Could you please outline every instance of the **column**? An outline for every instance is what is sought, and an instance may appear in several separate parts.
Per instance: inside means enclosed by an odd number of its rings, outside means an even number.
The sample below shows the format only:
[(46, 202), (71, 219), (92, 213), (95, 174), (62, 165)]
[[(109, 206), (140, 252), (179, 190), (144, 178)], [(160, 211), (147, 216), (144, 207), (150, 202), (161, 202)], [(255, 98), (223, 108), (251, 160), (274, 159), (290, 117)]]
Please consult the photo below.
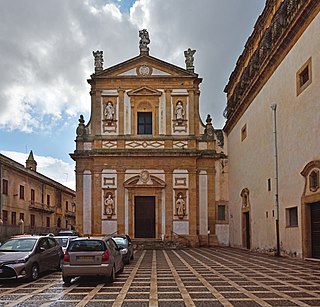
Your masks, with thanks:
[(189, 114), (188, 118), (189, 126), (189, 133), (190, 135), (194, 135), (195, 133), (195, 124), (194, 126), (195, 120), (195, 115), (194, 111), (195, 107), (194, 98), (194, 90), (190, 90), (188, 91), (189, 95)]
[(119, 89), (118, 92), (119, 95), (118, 100), (118, 108), (119, 112), (118, 119), (118, 127), (119, 135), (123, 135), (124, 133), (124, 124), (125, 126), (124, 119), (124, 95), (125, 91), (121, 89)]
[(171, 115), (172, 106), (171, 103), (171, 90), (165, 90), (165, 95), (166, 113), (166, 127), (165, 132), (166, 130), (166, 135), (171, 135), (172, 120)]

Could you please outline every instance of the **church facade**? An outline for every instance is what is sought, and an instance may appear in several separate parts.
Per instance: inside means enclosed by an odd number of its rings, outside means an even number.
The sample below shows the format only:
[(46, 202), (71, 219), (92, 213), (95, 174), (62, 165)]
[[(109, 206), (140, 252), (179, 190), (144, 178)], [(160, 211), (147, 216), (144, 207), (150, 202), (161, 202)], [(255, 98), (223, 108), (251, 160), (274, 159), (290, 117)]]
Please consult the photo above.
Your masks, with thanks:
[(149, 35), (145, 29), (139, 32), (140, 38), (140, 55), (104, 70), (102, 51), (93, 52), (95, 63), (95, 72), (88, 81), (91, 86), (91, 117), (88, 123), (80, 116), (76, 140), (76, 150), (70, 155), (76, 161), (76, 176), (77, 230), (84, 234), (98, 234), (127, 233), (133, 238), (170, 240), (174, 237), (187, 239), (192, 246), (221, 244), (228, 245), (227, 167), (225, 163), (226, 156), (223, 131), (214, 129), (209, 114), (204, 124), (199, 115), (200, 92), (199, 87), (202, 80), (194, 71), (194, 50), (189, 49), (184, 52), (186, 67), (181, 68), (151, 56), (149, 52)]

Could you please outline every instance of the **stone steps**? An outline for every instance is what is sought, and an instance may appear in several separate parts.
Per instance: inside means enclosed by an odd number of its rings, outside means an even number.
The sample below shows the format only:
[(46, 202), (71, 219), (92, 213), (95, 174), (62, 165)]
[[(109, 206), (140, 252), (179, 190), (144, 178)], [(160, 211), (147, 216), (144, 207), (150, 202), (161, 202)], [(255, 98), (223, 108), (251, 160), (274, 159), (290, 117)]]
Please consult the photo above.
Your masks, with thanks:
[(133, 239), (132, 242), (135, 250), (160, 250), (181, 249), (185, 249), (189, 247), (184, 243), (177, 241), (171, 241), (167, 240), (165, 241), (158, 239)]

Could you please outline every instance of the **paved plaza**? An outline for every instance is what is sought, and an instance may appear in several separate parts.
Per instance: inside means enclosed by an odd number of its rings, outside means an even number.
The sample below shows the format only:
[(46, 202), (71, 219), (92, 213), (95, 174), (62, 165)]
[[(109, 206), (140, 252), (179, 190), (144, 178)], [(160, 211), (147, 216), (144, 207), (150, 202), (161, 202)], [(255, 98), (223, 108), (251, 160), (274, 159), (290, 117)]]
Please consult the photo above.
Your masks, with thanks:
[(175, 250), (155, 250), (137, 251), (133, 262), (127, 266), (122, 274), (118, 275), (114, 284), (106, 283), (101, 279), (75, 279), (70, 286), (65, 286), (59, 272), (43, 275), (36, 281), (31, 283), (7, 281), (0, 283), (0, 306), (130, 306), (242, 306), (320, 306), (320, 262), (309, 262), (285, 258), (280, 258), (229, 248), (203, 248), (199, 249)]

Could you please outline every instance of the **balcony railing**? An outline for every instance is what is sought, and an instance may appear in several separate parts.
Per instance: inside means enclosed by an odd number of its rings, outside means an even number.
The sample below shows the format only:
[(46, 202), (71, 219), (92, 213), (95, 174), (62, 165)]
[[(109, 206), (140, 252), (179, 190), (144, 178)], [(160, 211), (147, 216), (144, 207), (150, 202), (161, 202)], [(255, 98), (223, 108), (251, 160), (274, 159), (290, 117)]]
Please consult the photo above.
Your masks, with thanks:
[(71, 211), (66, 211), (65, 214), (65, 216), (71, 217), (75, 217), (75, 212)]
[(51, 206), (43, 203), (36, 202), (30, 201), (29, 204), (29, 209), (32, 210), (42, 212), (51, 213), (49, 214), (54, 213), (54, 207)]

